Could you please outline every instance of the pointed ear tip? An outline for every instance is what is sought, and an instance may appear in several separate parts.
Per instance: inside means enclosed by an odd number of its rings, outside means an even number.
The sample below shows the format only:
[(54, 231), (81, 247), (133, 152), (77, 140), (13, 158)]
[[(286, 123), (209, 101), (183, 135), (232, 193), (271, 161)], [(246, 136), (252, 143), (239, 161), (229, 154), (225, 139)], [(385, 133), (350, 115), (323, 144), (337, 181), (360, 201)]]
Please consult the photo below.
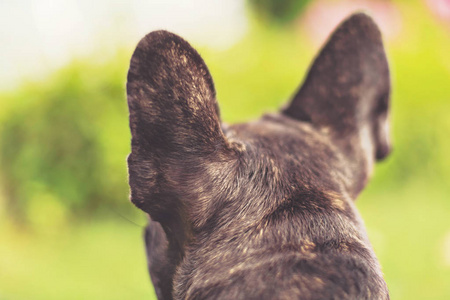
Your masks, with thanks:
[(166, 39), (182, 39), (182, 38), (174, 33), (170, 32), (166, 30), (156, 30), (147, 34), (143, 39), (159, 40)]
[(183, 39), (179, 36), (175, 34), (165, 30), (157, 30), (149, 33), (142, 38), (138, 44), (136, 48), (137, 49), (139, 49), (151, 47), (157, 44), (161, 47), (161, 45), (168, 45), (166, 46), (174, 45), (170, 42), (181, 43), (179, 42), (185, 43), (184, 39)]
[(371, 17), (369, 12), (365, 11), (357, 11), (349, 16), (347, 19), (347, 21), (360, 22), (369, 22), (374, 23), (373, 18)]
[(379, 31), (379, 30), (378, 26), (374, 20), (371, 16), (369, 12), (365, 11), (358, 11), (349, 16), (343, 23), (346, 24), (353, 26), (364, 27), (371, 27)]
[(154, 65), (159, 63), (156, 60), (151, 58), (159, 55), (164, 56), (170, 56), (170, 54), (174, 48), (180, 48), (187, 52), (192, 51), (192, 48), (187, 41), (175, 34), (165, 30), (157, 30), (149, 33), (142, 38), (137, 45), (132, 55), (127, 79), (128, 82), (133, 81), (134, 76), (145, 71), (144, 73), (151, 69)]

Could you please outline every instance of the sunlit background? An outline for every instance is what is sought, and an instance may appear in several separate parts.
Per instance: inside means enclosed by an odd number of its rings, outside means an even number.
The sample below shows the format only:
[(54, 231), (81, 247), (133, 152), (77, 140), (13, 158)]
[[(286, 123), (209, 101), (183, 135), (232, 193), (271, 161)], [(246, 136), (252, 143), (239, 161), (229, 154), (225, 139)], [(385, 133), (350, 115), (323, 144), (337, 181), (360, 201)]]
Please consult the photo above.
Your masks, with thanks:
[(277, 109), (284, 104), (301, 82), (310, 63), (332, 29), (351, 12), (363, 10), (372, 15), (382, 30), (392, 73), (392, 125), (394, 153), (376, 168), (374, 177), (357, 202), (385, 275), (393, 299), (450, 299), (450, 0), (345, 1), (319, 0), (169, 0), (164, 1), (142, 0), (120, 1), (96, 0), (8, 0), (0, 2), (0, 299), (153, 299), (155, 294), (148, 278), (141, 231), (147, 219), (128, 201), (126, 157), (130, 149), (125, 89), (128, 62), (136, 44), (142, 36), (155, 29), (167, 29), (184, 37), (199, 50), (214, 77), (223, 119), (228, 122), (244, 121)]

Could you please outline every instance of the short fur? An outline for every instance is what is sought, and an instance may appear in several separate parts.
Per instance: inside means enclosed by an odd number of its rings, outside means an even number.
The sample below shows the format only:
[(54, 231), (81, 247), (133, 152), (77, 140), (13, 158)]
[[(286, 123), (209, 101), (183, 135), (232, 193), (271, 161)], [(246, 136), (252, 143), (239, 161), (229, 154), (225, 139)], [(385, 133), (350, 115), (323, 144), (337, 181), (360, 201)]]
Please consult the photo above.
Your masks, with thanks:
[(133, 149), (128, 159), (131, 202), (151, 216), (145, 235), (150, 275), (159, 299), (389, 299), (388, 289), (358, 213), (353, 202), (368, 180), (375, 160), (383, 159), (390, 150), (387, 128), (390, 87), (389, 70), (379, 30), (369, 16), (359, 13), (345, 20), (331, 36), (311, 67), (305, 81), (288, 106), (279, 113), (269, 114), (254, 122), (225, 126), (221, 122), (212, 78), (204, 62), (196, 51), (183, 39), (166, 31), (154, 31), (140, 41), (132, 57), (128, 77), (127, 89)]

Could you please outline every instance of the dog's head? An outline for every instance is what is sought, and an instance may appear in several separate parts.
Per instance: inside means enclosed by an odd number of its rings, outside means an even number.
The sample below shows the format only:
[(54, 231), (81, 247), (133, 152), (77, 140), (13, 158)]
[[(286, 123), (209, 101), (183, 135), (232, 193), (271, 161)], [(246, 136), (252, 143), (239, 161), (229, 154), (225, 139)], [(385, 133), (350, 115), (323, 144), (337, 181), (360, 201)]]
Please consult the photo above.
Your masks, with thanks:
[(367, 182), (374, 160), (385, 158), (390, 149), (388, 138), (388, 116), (390, 85), (388, 66), (379, 30), (370, 18), (363, 14), (355, 14), (341, 24), (332, 35), (312, 65), (304, 82), (289, 104), (278, 113), (266, 115), (258, 121), (230, 126), (222, 125), (212, 78), (202, 58), (186, 41), (175, 35), (165, 31), (152, 32), (141, 40), (133, 55), (128, 75), (127, 91), (132, 139), (132, 151), (128, 159), (132, 202), (162, 225), (170, 250), (170, 263), (174, 267), (180, 264), (187, 251), (201, 247), (202, 241), (220, 236), (225, 240), (247, 230), (289, 221), (293, 231), (304, 231), (303, 236), (318, 243), (322, 238), (320, 233), (296, 227), (295, 219), (303, 212), (322, 212), (332, 218), (333, 212), (338, 211), (350, 218), (354, 217), (351, 203)]

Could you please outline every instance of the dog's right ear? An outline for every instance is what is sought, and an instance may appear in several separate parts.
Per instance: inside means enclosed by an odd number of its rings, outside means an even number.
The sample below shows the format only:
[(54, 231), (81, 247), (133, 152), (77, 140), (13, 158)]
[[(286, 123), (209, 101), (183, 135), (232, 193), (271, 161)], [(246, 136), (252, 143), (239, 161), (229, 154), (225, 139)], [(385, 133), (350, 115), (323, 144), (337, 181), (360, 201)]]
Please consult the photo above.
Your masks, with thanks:
[[(389, 140), (388, 121), (390, 90), (390, 80), (389, 69), (380, 32), (377, 26), (371, 18), (363, 13), (358, 13), (351, 16), (338, 26), (313, 63), (303, 84), (288, 107), (284, 110), (285, 114), (302, 121), (309, 122), (325, 132), (329, 132), (342, 147), (344, 153), (353, 147), (354, 137), (367, 142), (365, 148), (368, 152), (369, 160), (385, 158), (390, 151), (391, 146)], [(354, 157), (354, 152), (349, 154)]]
[(131, 200), (138, 207), (151, 215), (152, 219), (164, 225), (178, 223), (182, 228), (186, 223), (187, 209), (191, 209), (192, 203), (183, 202), (196, 187), (190, 186), (192, 178), (202, 172), (202, 168), (212, 161), (217, 162), (229, 160), (236, 154), (222, 132), (218, 106), (216, 100), (213, 82), (210, 74), (200, 55), (183, 39), (167, 31), (157, 31), (149, 34), (140, 41), (132, 57), (128, 75), (127, 90), (130, 124), (132, 139), (132, 151), (129, 157), (129, 182), (131, 190)]

